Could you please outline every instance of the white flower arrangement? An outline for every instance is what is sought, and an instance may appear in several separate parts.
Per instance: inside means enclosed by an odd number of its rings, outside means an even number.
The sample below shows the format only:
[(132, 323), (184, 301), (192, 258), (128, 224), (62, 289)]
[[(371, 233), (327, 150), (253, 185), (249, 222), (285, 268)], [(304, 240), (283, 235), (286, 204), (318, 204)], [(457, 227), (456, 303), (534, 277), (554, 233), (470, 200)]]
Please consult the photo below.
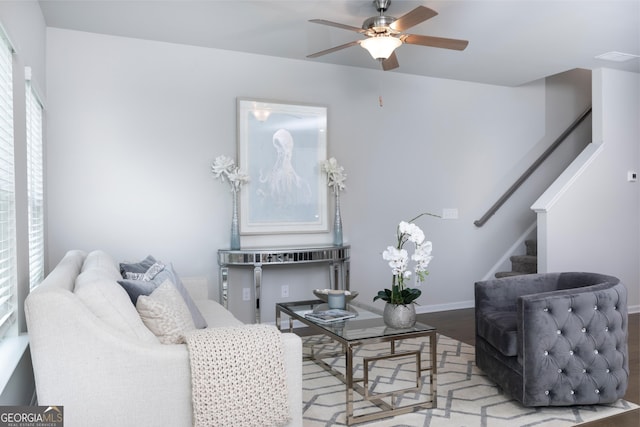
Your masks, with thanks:
[[(429, 213), (422, 213), (408, 222), (402, 220), (397, 227), (397, 246), (388, 246), (381, 256), (387, 261), (392, 271), (392, 288), (379, 291), (374, 300), (380, 299), (393, 304), (410, 304), (421, 295), (420, 289), (408, 289), (404, 281), (409, 281), (414, 271), (418, 282), (424, 281), (428, 273), (427, 267), (432, 259), (432, 241), (425, 241), (424, 232), (412, 222), (424, 215), (437, 216)], [(415, 250), (409, 259), (409, 252), (403, 246), (408, 242), (413, 243)], [(409, 269), (409, 260), (416, 262), (413, 271)]]
[(232, 192), (236, 192), (240, 190), (241, 186), (249, 181), (249, 176), (241, 171), (235, 164), (234, 160), (228, 157), (222, 155), (217, 157), (211, 167), (212, 172), (215, 177), (223, 182), (229, 182)]
[(321, 162), (322, 170), (327, 174), (328, 180), (328, 186), (332, 188), (334, 193), (338, 193), (346, 188), (345, 182), (347, 176), (344, 172), (344, 168), (338, 164), (336, 159), (333, 156), (331, 159), (325, 160)]

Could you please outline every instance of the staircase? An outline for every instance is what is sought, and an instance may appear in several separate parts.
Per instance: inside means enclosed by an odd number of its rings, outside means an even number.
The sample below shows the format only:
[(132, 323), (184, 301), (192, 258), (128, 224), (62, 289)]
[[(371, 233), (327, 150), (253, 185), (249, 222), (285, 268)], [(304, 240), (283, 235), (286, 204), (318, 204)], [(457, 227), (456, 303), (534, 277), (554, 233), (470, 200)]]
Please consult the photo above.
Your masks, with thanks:
[(509, 257), (512, 265), (512, 271), (496, 272), (495, 277), (497, 278), (528, 274), (537, 273), (537, 240), (526, 240), (525, 243), (526, 251), (526, 255), (516, 255)]

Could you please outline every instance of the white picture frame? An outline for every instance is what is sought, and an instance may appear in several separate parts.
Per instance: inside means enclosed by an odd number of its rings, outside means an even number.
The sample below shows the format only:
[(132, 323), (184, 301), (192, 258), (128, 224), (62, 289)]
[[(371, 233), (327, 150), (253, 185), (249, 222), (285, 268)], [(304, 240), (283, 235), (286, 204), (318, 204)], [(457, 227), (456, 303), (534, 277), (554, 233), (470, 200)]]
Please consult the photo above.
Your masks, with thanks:
[(246, 235), (258, 234), (313, 233), (328, 232), (327, 181), (320, 164), (327, 157), (327, 107), (319, 105), (297, 104), (268, 100), (237, 98), (237, 131), (238, 165), (249, 177), (249, 181), (240, 193), (240, 233)]

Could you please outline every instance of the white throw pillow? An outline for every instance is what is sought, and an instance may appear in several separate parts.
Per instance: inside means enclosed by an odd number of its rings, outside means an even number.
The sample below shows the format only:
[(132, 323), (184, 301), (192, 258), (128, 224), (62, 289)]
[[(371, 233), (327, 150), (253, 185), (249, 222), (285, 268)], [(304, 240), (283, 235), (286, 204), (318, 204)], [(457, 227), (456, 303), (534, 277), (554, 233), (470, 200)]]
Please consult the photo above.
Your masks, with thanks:
[(195, 327), (192, 317), (188, 308), (182, 297), (175, 287), (169, 280), (166, 280), (148, 296), (141, 295), (138, 299), (136, 304), (136, 308), (144, 324), (157, 336), (161, 343), (166, 344), (179, 344), (184, 343), (184, 334), (189, 331), (195, 329)]

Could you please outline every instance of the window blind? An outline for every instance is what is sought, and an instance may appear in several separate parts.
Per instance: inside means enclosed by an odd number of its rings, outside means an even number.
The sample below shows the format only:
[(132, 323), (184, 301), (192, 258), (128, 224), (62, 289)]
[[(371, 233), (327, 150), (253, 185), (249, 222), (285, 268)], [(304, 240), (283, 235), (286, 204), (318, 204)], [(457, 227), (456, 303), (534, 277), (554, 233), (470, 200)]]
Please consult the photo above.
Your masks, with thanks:
[(30, 82), (26, 83), (26, 122), (27, 144), (28, 204), (28, 219), (29, 267), (29, 279), (30, 289), (35, 288), (44, 279), (44, 202), (43, 179), (43, 108)]
[(16, 286), (17, 280), (16, 271), (15, 204), (14, 165), (13, 99), (12, 66), (13, 49), (2, 33), (0, 36), (0, 338), (5, 335), (16, 317)]

